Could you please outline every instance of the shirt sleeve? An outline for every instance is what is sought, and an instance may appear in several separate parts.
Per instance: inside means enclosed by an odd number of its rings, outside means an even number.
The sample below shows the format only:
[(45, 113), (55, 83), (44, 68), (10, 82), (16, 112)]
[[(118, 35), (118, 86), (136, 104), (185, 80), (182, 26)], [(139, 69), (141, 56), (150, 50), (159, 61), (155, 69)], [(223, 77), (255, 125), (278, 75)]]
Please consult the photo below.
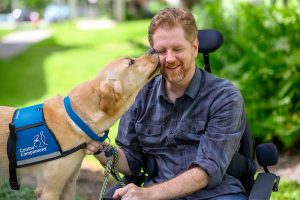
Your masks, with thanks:
[(236, 89), (232, 90), (232, 88), (223, 88), (223, 91), (220, 92), (210, 106), (210, 114), (205, 131), (201, 138), (197, 152), (196, 160), (191, 163), (190, 167), (199, 166), (206, 171), (209, 177), (209, 180), (207, 188), (210, 189), (220, 184), (235, 152), (238, 151), (240, 141), (245, 128), (245, 115), (244, 102), (240, 92)]
[(135, 105), (134, 105), (129, 108), (129, 109), (121, 118), (118, 131), (118, 134), (116, 138), (116, 142), (119, 146), (124, 152), (127, 159), (130, 170), (133, 175), (137, 175), (139, 173), (144, 162), (141, 148), (140, 147), (139, 143), (135, 129), (136, 114), (136, 110)]

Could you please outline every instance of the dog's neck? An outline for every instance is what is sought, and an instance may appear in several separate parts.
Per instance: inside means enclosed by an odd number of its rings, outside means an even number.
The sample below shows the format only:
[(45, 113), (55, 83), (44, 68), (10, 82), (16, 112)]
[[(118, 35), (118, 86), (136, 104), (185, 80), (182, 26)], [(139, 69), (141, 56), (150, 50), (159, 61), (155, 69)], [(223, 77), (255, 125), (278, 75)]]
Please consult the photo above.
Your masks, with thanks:
[[(134, 100), (138, 92), (134, 92), (132, 95), (122, 96), (117, 104), (116, 111), (113, 115), (108, 114), (101, 109), (99, 105), (101, 100), (100, 97), (99, 82), (96, 78), (95, 80), (89, 81), (80, 85), (75, 88), (70, 92), (69, 96), (73, 109), (76, 113), (98, 136), (102, 136), (103, 132), (108, 129), (121, 117), (123, 113), (127, 110)], [(71, 122), (72, 126), (76, 128), (77, 131), (83, 133), (75, 123)], [(134, 91), (139, 91), (140, 88), (136, 88)]]
[[(97, 128), (94, 121), (91, 117), (86, 111), (81, 104), (73, 100), (74, 101), (71, 101), (72, 108), (74, 108), (73, 110), (80, 118), (92, 131), (98, 135), (101, 135), (101, 130)], [(72, 120), (73, 122), (72, 124), (76, 126), (77, 129), (79, 129), (78, 125)]]
[[(99, 110), (99, 93), (96, 88), (92, 86), (95, 84), (95, 81), (89, 81), (80, 85), (75, 88), (70, 92), (69, 96), (71, 103), (72, 108), (81, 119), (82, 120), (87, 124), (92, 131), (101, 136), (102, 132), (106, 130), (99, 129), (96, 124), (104, 115), (104, 113)], [(77, 131), (82, 132), (79, 128), (74, 122), (70, 123), (77, 128), (75, 129), (79, 129), (80, 130)]]

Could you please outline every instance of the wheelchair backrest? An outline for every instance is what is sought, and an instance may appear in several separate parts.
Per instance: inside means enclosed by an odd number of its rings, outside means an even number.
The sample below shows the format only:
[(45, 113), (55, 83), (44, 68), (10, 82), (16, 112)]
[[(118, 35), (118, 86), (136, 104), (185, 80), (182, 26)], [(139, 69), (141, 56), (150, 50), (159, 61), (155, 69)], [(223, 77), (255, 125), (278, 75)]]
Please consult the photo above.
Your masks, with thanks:
[[(253, 185), (254, 181), (254, 175), (256, 171), (256, 164), (254, 160), (254, 141), (251, 132), (250, 128), (246, 122), (246, 127), (241, 140), (240, 145), (239, 151), (234, 156), (228, 168), (227, 173), (241, 180), (242, 183), (245, 188), (247, 193), (249, 194)], [(198, 30), (198, 37), (199, 45), (198, 52), (203, 54), (204, 68), (206, 71), (211, 72), (209, 60), (209, 53), (213, 52), (222, 46), (224, 40), (222, 35), (219, 31), (212, 29), (207, 29), (203, 30)]]

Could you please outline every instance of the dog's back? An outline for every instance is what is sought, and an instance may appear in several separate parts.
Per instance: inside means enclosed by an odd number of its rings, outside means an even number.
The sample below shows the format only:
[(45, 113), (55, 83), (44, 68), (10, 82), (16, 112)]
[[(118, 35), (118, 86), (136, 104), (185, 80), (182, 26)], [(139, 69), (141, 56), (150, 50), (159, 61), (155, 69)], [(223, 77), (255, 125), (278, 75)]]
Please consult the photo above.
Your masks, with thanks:
[(3, 177), (8, 178), (8, 167), (7, 148), (7, 141), (9, 134), (9, 126), (8, 126), (12, 119), (14, 112), (16, 109), (12, 107), (10, 107), (0, 106), (0, 176)]

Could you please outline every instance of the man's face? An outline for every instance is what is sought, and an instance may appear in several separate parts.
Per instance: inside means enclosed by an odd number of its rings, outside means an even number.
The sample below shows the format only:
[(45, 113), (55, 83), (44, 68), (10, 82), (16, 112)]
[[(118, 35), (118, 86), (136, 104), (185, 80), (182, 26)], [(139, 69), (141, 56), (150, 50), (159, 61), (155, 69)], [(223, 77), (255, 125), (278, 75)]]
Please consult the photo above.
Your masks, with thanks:
[(189, 79), (193, 76), (195, 67), (195, 59), (197, 55), (198, 51), (198, 43), (197, 39), (191, 44), (185, 37), (185, 33), (181, 27), (178, 26), (173, 28), (159, 28), (154, 32), (153, 37), (153, 47), (159, 55), (161, 66), (161, 72), (168, 82), (175, 84), (183, 83), (185, 79)]

